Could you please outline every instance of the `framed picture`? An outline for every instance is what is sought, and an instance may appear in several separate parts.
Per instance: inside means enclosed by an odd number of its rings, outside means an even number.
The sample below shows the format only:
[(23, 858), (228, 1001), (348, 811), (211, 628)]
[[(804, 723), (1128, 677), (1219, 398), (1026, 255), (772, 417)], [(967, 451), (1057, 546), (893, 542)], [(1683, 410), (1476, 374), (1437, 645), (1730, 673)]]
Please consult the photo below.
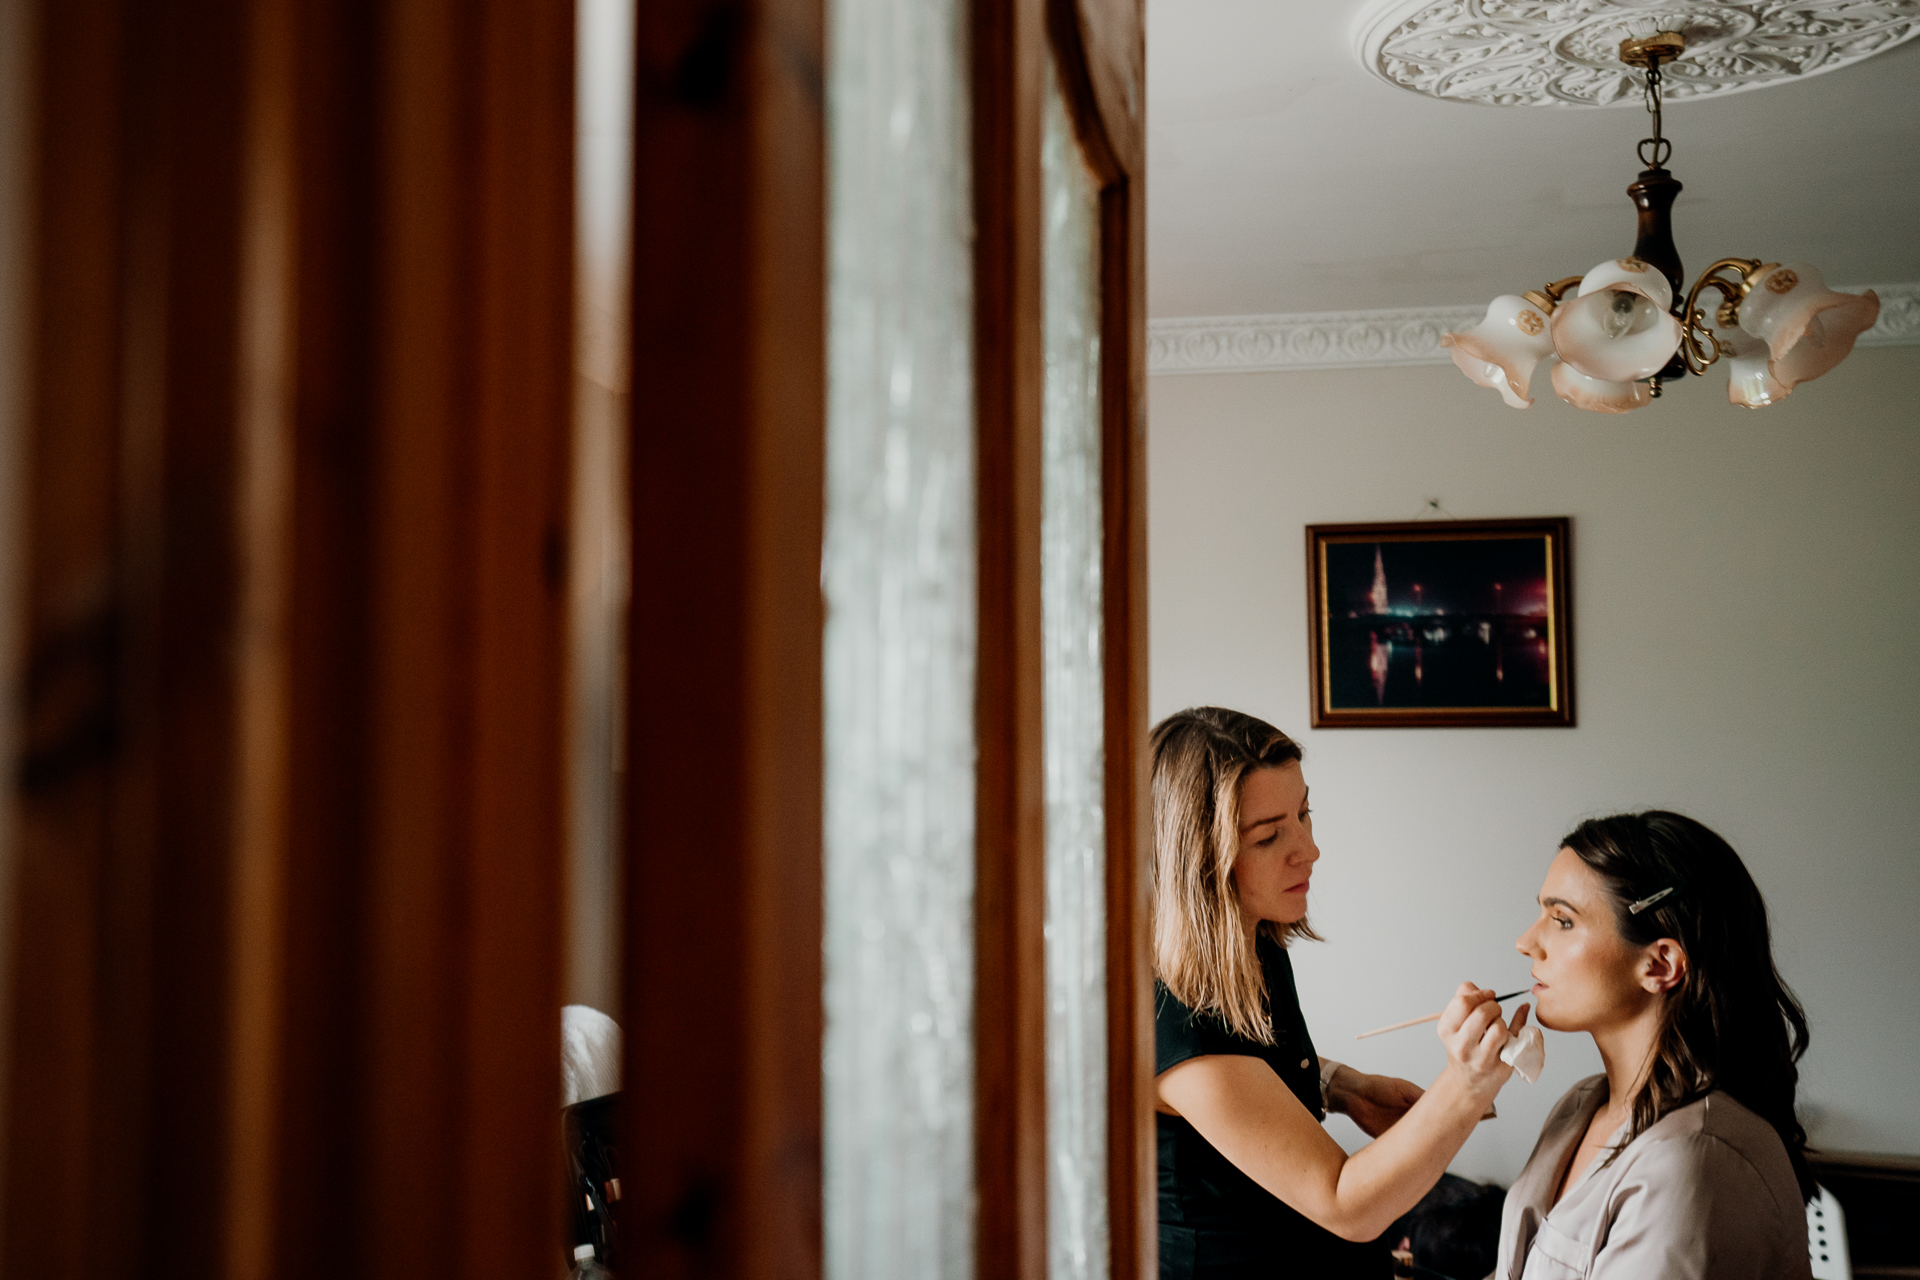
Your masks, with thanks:
[(1504, 726), (1570, 726), (1574, 725), (1568, 517), (1319, 525), (1306, 528), (1313, 727)]

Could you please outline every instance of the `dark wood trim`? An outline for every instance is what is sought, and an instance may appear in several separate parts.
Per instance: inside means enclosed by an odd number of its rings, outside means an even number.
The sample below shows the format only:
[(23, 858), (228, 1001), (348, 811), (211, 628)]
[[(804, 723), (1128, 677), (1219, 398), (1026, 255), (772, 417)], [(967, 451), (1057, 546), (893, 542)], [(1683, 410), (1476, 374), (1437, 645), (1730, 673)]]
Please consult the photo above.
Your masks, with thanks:
[(1110, 185), (1103, 194), (1103, 481), (1106, 697), (1109, 1106), (1110, 1273), (1114, 1280), (1153, 1280), (1157, 1275), (1157, 1194), (1150, 918), (1152, 829), (1148, 732), (1148, 663), (1145, 243), (1140, 179), (1132, 178)]
[(535, 0), (378, 7), (301, 5), (292, 0), (65, 1), (38, 5), (37, 330), (27, 507), (30, 726), (16, 785), (22, 823), (11, 1047), (5, 1271), (276, 1278), (422, 1272), (521, 1277), (560, 1266), (557, 1130), (564, 544), (572, 353), (572, 11)]
[(561, 985), (566, 524), (572, 365), (573, 20), (569, 7), (519, 0), (395, 8), (293, 5), (286, 105), (291, 130), (288, 397), (285, 855), (273, 1260), (281, 1277), (455, 1269), (473, 1275), (525, 1275), (560, 1263), (556, 1062), (535, 1048), (555, 1043)]
[(994, 1280), (1042, 1280), (1046, 1273), (1045, 900), (1045, 822), (1040, 557), (1044, 383), (1041, 156), (1047, 38), (1042, 0), (976, 0), (973, 6), (976, 362), (979, 585), (977, 836), (976, 1097), (977, 1275)]
[[(30, 7), (33, 103), (25, 140), (28, 286), (21, 455), (21, 642), (19, 754), (13, 764), (14, 849), (7, 1086), (5, 1241), (0, 1270), (9, 1275), (53, 1274), (72, 1265), (73, 1241), (87, 1240), (101, 1268), (125, 1274), (139, 1258), (140, 1211), (97, 1223), (88, 1210), (94, 1192), (138, 1199), (146, 1149), (144, 1008), (109, 1008), (106, 992), (139, 990), (124, 980), (124, 967), (143, 974), (149, 956), (137, 937), (110, 948), (107, 894), (117, 869), (112, 815), (115, 745), (123, 735), (120, 690), (123, 607), (118, 583), (121, 325), (124, 76), (122, 15), (116, 3), (41, 3)], [(131, 1119), (124, 1158), (108, 1162), (109, 1125)]]
[(656, 1276), (815, 1277), (821, 1273), (822, 816), (823, 812), (821, 547), (824, 523), (826, 295), (824, 4), (819, 0), (667, 0), (638, 9), (632, 370), (633, 595), (627, 721), (625, 1017), (628, 1170), (621, 1207), (621, 1272)]
[(75, 1240), (85, 1240), (89, 1267), (168, 1276), (220, 1265), (227, 1069), (223, 1057), (230, 934), (227, 819), (234, 801), (236, 568), (233, 429), (244, 30), (235, 4), (184, 3), (166, 8), (80, 1), (27, 7), (36, 135), (30, 142), (32, 322), (24, 455), (24, 740), (13, 778), (18, 821), (9, 1048), (8, 1198), (2, 1271), (21, 1275), (73, 1268)]
[[(1489, 727), (1572, 727), (1576, 724), (1573, 674), (1574, 612), (1571, 576), (1570, 519), (1566, 517), (1329, 524), (1306, 527), (1307, 609), (1311, 724), (1316, 728)], [(1325, 594), (1322, 548), (1331, 541), (1475, 538), (1502, 535), (1544, 536), (1549, 540), (1550, 610), (1553, 644), (1554, 705), (1549, 708), (1392, 708), (1376, 711), (1331, 708), (1328, 704), (1323, 602)]]
[[(1852, 1277), (1920, 1277), (1920, 1260), (1911, 1241), (1911, 1225), (1920, 1209), (1920, 1156), (1808, 1150), (1806, 1158), (1820, 1184), (1840, 1203)], [(1829, 1215), (1823, 1222), (1829, 1231), (1837, 1226)]]
[(1150, 943), (1151, 806), (1146, 741), (1148, 724), (1145, 390), (1146, 319), (1142, 133), (1142, 14), (1135, 0), (1049, 0), (1047, 23), (1056, 66), (1089, 163), (1101, 182), (1103, 558), (1106, 714), (1108, 1104), (1110, 1273), (1114, 1280), (1148, 1280), (1158, 1274)]
[(1810, 1149), (1806, 1153), (1806, 1159), (1817, 1175), (1824, 1175), (1830, 1172), (1885, 1177), (1891, 1180), (1920, 1181), (1920, 1156)]
[(1047, 20), (1053, 47), (1059, 59), (1062, 83), (1077, 121), (1090, 162), (1104, 183), (1144, 176), (1144, 15), (1141, 0), (1047, 0)]

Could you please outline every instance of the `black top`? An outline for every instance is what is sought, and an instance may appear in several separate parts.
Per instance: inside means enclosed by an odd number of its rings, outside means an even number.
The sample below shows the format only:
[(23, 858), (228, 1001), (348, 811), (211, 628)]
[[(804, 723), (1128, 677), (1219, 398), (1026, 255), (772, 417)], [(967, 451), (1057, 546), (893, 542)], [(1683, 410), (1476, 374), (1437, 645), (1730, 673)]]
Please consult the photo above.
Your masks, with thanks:
[[(1243, 1276), (1279, 1280), (1295, 1277), (1388, 1275), (1391, 1260), (1381, 1243), (1358, 1245), (1345, 1241), (1291, 1209), (1231, 1163), (1182, 1117), (1156, 1114), (1161, 1280), (1230, 1280)], [(1155, 983), (1156, 1076), (1193, 1057), (1216, 1055), (1250, 1056), (1264, 1060), (1316, 1119), (1323, 1119), (1317, 1055), (1301, 1014), (1287, 949), (1262, 936), (1256, 945), (1268, 992), (1274, 1044), (1264, 1045), (1231, 1032), (1215, 1015), (1199, 1015)]]

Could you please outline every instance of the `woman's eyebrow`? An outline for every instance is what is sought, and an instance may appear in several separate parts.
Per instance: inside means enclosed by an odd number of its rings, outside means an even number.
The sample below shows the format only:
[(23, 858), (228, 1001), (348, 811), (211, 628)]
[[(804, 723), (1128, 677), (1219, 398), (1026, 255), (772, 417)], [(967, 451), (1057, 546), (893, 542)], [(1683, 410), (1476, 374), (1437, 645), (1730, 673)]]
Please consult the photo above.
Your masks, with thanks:
[(1255, 820), (1242, 824), (1239, 829), (1242, 834), (1257, 827), (1280, 822), (1284, 820), (1285, 815), (1282, 814)]
[(1579, 915), (1579, 908), (1570, 902), (1562, 898), (1541, 896), (1538, 900), (1542, 907), (1560, 907)]

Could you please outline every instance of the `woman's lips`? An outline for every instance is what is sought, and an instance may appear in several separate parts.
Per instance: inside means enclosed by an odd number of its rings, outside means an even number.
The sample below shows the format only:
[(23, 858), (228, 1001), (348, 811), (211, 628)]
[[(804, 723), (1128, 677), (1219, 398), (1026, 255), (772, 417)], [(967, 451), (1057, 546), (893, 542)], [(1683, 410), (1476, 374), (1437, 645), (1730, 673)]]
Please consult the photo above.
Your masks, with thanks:
[(1531, 989), (1535, 995), (1547, 989), (1547, 984), (1543, 982), (1537, 981)]
[(1288, 887), (1284, 892), (1304, 894), (1309, 891), (1310, 883), (1310, 878)]

